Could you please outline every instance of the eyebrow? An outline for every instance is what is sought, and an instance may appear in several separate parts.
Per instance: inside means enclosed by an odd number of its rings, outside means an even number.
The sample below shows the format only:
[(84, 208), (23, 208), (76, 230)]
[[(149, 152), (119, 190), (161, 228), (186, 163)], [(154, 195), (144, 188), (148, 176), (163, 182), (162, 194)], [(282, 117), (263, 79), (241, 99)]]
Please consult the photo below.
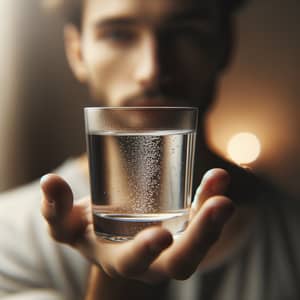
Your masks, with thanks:
[(140, 23), (140, 20), (136, 18), (128, 17), (123, 17), (119, 16), (121, 17), (108, 17), (106, 18), (95, 22), (94, 25), (95, 28), (107, 27), (116, 26), (128, 26), (135, 25)]
[[(142, 18), (127, 16), (112, 16), (100, 20), (95, 22), (94, 25), (95, 28), (101, 28), (118, 26), (122, 27), (123, 26), (132, 26), (143, 23), (146, 21)], [(192, 11), (187, 11), (175, 13), (172, 14), (163, 18), (163, 23), (167, 24), (179, 22), (183, 22), (199, 20), (204, 20), (202, 21), (208, 20), (211, 16), (211, 14), (209, 14), (205, 11), (194, 10)]]
[(211, 18), (212, 16), (212, 14), (207, 11), (202, 9), (200, 10), (195, 9), (193, 10), (189, 10), (181, 12), (175, 13), (174, 13), (166, 18), (166, 22), (175, 22), (197, 20), (207, 20)]

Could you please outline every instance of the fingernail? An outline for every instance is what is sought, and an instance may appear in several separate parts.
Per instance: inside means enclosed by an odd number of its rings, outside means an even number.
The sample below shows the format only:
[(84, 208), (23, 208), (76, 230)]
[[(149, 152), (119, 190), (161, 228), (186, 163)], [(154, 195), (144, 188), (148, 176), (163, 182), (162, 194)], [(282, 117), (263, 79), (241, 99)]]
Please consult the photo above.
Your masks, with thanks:
[(206, 172), (203, 177), (203, 181), (204, 181), (208, 178), (212, 176), (215, 172), (215, 169), (211, 169), (207, 171)]
[(46, 201), (50, 206), (54, 206), (55, 204), (55, 203), (48, 194), (46, 194), (44, 189), (43, 186), (44, 182), (47, 180), (50, 175), (48, 174), (45, 175), (40, 178), (40, 182), (41, 190), (43, 194), (44, 198)]
[(235, 209), (233, 205), (229, 205), (231, 206), (227, 206), (221, 209), (217, 209), (213, 210), (211, 217), (213, 223), (217, 225), (218, 226), (223, 226), (227, 220), (231, 217)]
[(47, 174), (43, 175), (40, 179), (40, 183), (41, 185), (49, 178), (50, 174)]
[(202, 191), (203, 190), (203, 186), (200, 184), (196, 190), (195, 195), (195, 197), (199, 196), (199, 195)]
[(197, 189), (194, 196), (194, 199), (191, 206), (192, 209), (196, 209), (198, 205), (199, 200), (199, 196), (202, 191), (202, 188), (200, 184)]

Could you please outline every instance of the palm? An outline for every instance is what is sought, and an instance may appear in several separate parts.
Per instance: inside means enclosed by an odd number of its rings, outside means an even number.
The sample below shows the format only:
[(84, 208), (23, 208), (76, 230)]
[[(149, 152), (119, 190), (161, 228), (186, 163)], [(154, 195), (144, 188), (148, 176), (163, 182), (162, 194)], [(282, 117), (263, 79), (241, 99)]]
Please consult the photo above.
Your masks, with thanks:
[[(90, 200), (86, 198), (72, 204), (72, 193), (69, 187), (62, 179), (55, 175), (51, 175), (42, 184), (45, 199), (50, 196), (53, 189), (62, 191), (60, 196), (56, 192), (55, 208), (47, 206), (47, 201), (43, 201), (42, 212), (49, 224), (50, 232), (53, 238), (60, 242), (68, 244), (78, 250), (93, 263), (101, 267), (110, 277), (123, 277), (132, 278), (148, 282), (155, 282), (164, 280), (169, 278), (184, 279), (190, 276), (195, 270), (211, 246), (217, 239), (225, 222), (231, 214), (233, 209), (231, 201), (223, 196), (216, 196), (224, 193), (224, 189), (228, 183), (228, 176), (225, 171), (216, 169), (203, 180), (199, 191), (195, 197), (195, 203), (191, 211), (191, 217), (189, 225), (184, 233), (174, 241), (170, 233), (162, 227), (153, 227), (140, 232), (133, 240), (122, 243), (113, 243), (98, 238), (94, 233), (92, 221)], [(50, 209), (56, 209), (55, 215)]]

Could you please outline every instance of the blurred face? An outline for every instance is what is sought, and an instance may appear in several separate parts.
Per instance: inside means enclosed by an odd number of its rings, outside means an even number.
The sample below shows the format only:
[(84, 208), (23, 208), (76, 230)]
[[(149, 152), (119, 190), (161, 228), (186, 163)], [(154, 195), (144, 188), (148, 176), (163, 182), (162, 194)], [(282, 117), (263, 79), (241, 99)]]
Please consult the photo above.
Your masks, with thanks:
[(218, 0), (85, 0), (81, 33), (65, 40), (71, 44), (78, 38), (78, 47), (70, 45), (69, 50), (77, 53), (68, 55), (75, 74), (81, 81), (86, 83), (96, 104), (106, 106), (152, 106), (195, 105), (201, 107), (206, 107), (213, 96), (215, 81), (224, 57), (224, 46), (221, 38)]

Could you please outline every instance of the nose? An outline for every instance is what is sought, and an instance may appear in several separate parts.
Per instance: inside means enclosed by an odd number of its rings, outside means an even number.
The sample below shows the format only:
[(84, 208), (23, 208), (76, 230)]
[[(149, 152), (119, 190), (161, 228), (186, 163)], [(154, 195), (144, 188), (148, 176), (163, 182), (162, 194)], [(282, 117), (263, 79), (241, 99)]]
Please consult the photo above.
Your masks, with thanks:
[(143, 40), (140, 45), (140, 49), (137, 61), (136, 60), (135, 78), (138, 84), (141, 85), (145, 88), (150, 88), (157, 85), (159, 80), (160, 72), (160, 66), (158, 48), (158, 42), (155, 37), (151, 36), (146, 36)]

